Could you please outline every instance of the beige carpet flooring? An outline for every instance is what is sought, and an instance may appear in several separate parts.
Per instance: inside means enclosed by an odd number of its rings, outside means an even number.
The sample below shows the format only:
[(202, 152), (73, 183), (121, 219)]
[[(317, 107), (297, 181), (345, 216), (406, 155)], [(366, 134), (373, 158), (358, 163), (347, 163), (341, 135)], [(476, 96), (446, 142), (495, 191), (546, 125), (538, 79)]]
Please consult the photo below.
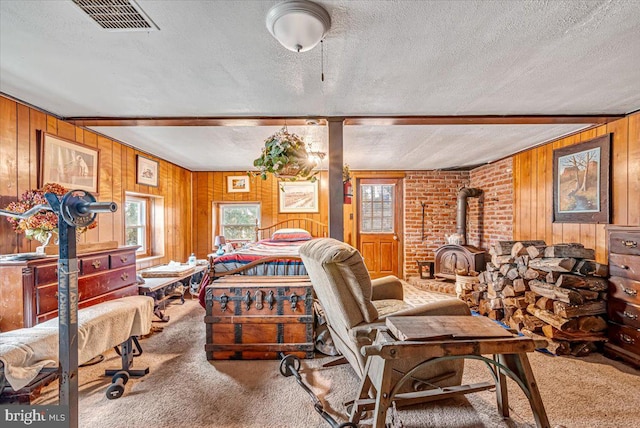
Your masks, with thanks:
[[(80, 426), (89, 428), (162, 427), (269, 427), (277, 428), (329, 427), (313, 409), (311, 400), (293, 379), (280, 376), (277, 361), (207, 361), (204, 353), (205, 333), (203, 321), (204, 311), (195, 300), (187, 300), (184, 306), (172, 305), (167, 311), (171, 318), (162, 331), (142, 340), (144, 354), (135, 361), (134, 367), (150, 366), (150, 374), (140, 379), (132, 379), (126, 386), (125, 395), (116, 401), (105, 398), (105, 390), (111, 380), (102, 376), (104, 369), (119, 366), (119, 358), (113, 351), (107, 352), (105, 362), (80, 369)], [(640, 372), (598, 354), (584, 359), (556, 357), (533, 353), (530, 359), (552, 427), (640, 427)], [(532, 414), (525, 397), (513, 382), (509, 381), (511, 420), (503, 420), (496, 410), (494, 394), (489, 391), (400, 411), (399, 415), (404, 427), (466, 428), (479, 427), (534, 427)], [(346, 420), (346, 411), (342, 403), (352, 398), (359, 382), (349, 365), (322, 369), (321, 364), (326, 358), (303, 360), (303, 376), (325, 403), (328, 410), (337, 420)], [(474, 360), (465, 365), (465, 381), (480, 381), (490, 379), (486, 367)], [(57, 402), (57, 383), (52, 383), (35, 404), (51, 404)]]

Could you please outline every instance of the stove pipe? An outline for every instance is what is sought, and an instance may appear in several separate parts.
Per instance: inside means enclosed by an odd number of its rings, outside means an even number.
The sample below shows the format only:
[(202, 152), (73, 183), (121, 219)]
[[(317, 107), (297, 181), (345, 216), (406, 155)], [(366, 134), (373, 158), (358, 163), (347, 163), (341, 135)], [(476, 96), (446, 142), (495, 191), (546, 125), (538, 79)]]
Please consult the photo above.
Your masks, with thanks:
[(468, 242), (467, 241), (467, 230), (466, 226), (467, 214), (467, 197), (478, 197), (484, 192), (480, 189), (476, 188), (471, 188), (463, 187), (459, 192), (457, 198), (457, 233), (464, 239), (464, 243)]

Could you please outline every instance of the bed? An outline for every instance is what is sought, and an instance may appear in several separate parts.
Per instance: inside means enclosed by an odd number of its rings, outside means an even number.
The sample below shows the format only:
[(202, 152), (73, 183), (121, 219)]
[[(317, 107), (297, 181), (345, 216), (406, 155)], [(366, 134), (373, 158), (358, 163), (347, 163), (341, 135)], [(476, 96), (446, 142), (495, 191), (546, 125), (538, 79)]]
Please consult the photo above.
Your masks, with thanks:
[(228, 254), (220, 256), (213, 254), (209, 255), (210, 268), (208, 278), (203, 279), (199, 293), (199, 300), (202, 306), (205, 306), (204, 291), (208, 282), (227, 275), (247, 275), (260, 276), (293, 275), (307, 275), (306, 270), (299, 256), (299, 248), (311, 239), (327, 236), (327, 225), (312, 219), (302, 218), (295, 218), (282, 221), (270, 226), (262, 228), (256, 227), (256, 242), (247, 245), (243, 248)]

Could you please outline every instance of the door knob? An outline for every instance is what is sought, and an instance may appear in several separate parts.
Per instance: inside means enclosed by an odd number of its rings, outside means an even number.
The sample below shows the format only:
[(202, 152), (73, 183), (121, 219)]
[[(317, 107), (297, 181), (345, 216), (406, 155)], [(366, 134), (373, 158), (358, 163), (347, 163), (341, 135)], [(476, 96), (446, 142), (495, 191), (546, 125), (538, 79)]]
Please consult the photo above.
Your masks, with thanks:
[(398, 236), (395, 234), (394, 233), (393, 240), (397, 241), (398, 240)]

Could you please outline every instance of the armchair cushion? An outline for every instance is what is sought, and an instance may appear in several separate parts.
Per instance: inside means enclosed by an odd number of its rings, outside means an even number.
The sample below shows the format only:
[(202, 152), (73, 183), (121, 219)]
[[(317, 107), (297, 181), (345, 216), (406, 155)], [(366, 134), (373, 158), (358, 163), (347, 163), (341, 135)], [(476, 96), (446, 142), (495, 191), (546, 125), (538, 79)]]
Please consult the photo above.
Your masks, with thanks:
[(372, 300), (392, 299), (403, 300), (404, 296), (403, 287), (402, 282), (395, 276), (391, 275), (371, 280), (372, 286)]

